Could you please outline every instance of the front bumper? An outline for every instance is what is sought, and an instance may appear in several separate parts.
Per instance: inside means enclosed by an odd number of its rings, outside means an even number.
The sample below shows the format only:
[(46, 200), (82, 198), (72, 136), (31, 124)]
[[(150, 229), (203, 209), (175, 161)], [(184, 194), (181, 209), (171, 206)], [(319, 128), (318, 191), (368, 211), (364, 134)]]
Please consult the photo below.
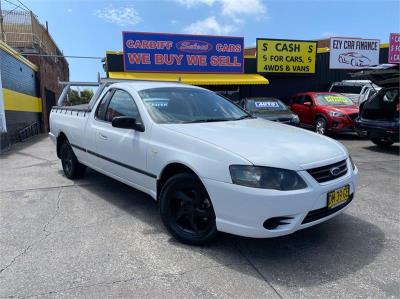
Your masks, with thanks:
[[(282, 191), (251, 188), (204, 178), (202, 179), (209, 194), (212, 201), (216, 216), (216, 220), (217, 230), (247, 237), (264, 238), (280, 236), (290, 234), (296, 231), (325, 221), (335, 216), (343, 211), (347, 206), (326, 216), (310, 222), (304, 221), (307, 215), (311, 211), (317, 211), (326, 207), (327, 201), (327, 193), (345, 185), (350, 185), (350, 193), (354, 196), (358, 175), (358, 170), (353, 171), (348, 159), (348, 170), (347, 174), (337, 179), (323, 183), (319, 183), (306, 171), (300, 171), (299, 173), (309, 186), (305, 189), (292, 191)], [(290, 219), (284, 221), (288, 224), (280, 225), (273, 229), (268, 229), (264, 228), (263, 223), (268, 219), (275, 217), (290, 217)]]
[(355, 130), (354, 123), (355, 122), (347, 118), (337, 118), (333, 117), (330, 121), (328, 129), (333, 132), (339, 133), (340, 132), (354, 132)]

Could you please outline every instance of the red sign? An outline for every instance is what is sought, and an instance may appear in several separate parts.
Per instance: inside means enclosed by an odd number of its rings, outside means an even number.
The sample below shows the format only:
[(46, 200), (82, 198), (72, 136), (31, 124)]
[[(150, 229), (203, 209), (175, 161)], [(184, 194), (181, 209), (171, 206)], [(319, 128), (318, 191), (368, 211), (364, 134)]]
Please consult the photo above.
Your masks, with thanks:
[(391, 33), (390, 36), (389, 42), (389, 46), (388, 63), (400, 63), (400, 33)]

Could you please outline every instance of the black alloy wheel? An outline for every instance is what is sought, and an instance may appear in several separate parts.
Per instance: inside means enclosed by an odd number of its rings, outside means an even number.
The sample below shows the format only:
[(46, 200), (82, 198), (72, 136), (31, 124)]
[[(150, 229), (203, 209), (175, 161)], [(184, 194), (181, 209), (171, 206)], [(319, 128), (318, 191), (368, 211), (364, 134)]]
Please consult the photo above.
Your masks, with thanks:
[(194, 174), (186, 173), (182, 173), (174, 176), (167, 180), (160, 193), (160, 213), (165, 226), (175, 238), (183, 243), (194, 245), (202, 245), (211, 241), (217, 234), (215, 219), (215, 215), (211, 201), (205, 188), (202, 183)]
[(67, 178), (72, 179), (80, 178), (84, 176), (86, 168), (83, 164), (79, 163), (70, 145), (66, 140), (61, 146), (60, 151), (61, 161), (64, 173), (65, 174)]

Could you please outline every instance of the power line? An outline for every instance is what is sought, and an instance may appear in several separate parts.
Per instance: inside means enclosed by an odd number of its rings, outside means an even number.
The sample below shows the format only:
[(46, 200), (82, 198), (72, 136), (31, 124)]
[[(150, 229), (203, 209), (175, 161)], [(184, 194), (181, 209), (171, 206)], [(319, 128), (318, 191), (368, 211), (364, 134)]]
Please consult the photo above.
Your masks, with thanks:
[(25, 53), (21, 53), (21, 55), (26, 56), (31, 56), (48, 57), (66, 58), (70, 58), (87, 59), (95, 59), (100, 60), (104, 58), (104, 57), (87, 56), (69, 55), (61, 55), (45, 54), (41, 54), (31, 53), (33, 54)]
[(26, 5), (19, 0), (16, 0), (29, 11), (31, 11)]

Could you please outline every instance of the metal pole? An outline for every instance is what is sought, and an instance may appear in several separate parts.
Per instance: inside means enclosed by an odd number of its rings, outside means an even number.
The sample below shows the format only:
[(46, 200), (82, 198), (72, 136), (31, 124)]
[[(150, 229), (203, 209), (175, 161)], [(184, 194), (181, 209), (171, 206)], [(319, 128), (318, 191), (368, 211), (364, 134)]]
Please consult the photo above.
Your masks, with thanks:
[(3, 28), (3, 16), (2, 11), (1, 0), (0, 1), (0, 26), (1, 40), (5, 42), (5, 34)]

